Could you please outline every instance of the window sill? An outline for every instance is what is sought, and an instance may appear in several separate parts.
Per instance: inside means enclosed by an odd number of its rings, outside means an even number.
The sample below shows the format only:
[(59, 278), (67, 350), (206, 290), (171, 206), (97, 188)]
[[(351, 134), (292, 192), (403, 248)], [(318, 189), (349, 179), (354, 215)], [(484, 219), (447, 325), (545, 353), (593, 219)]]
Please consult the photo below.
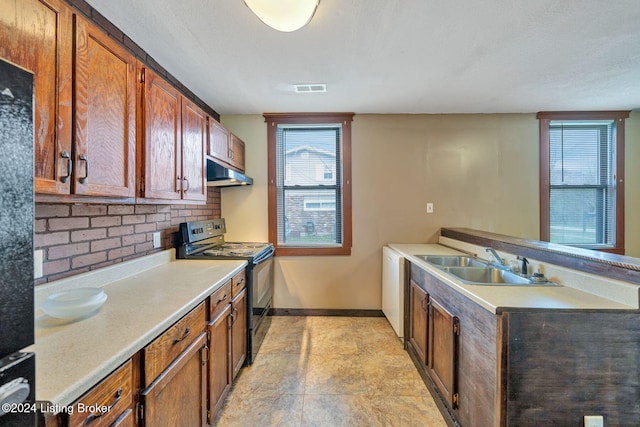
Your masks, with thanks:
[(329, 247), (325, 248), (313, 247), (279, 247), (275, 246), (275, 256), (351, 256), (351, 247)]

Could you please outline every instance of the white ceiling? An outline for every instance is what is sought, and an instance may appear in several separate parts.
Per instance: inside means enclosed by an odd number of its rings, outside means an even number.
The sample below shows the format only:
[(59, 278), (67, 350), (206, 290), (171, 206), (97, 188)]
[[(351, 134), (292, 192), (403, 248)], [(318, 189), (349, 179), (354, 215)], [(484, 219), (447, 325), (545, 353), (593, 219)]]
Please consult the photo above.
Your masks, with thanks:
[[(322, 0), (311, 23), (297, 32), (281, 33), (266, 26), (239, 0), (86, 0), (135, 41), (171, 73), (220, 114), (259, 114), (265, 112), (291, 112), (350, 111), (358, 113), (464, 113), (531, 112), (546, 110), (611, 110), (640, 108), (640, 0)], [(327, 93), (295, 94), (291, 85), (299, 83), (327, 83)]]

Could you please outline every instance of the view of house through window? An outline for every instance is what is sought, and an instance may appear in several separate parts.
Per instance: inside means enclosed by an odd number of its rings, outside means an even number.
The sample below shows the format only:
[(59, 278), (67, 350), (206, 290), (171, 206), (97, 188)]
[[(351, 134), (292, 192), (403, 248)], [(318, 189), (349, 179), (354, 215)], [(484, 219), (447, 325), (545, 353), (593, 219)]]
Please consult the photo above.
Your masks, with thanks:
[(619, 150), (623, 148), (624, 122), (617, 117), (576, 119), (559, 117), (560, 113), (553, 117), (541, 119), (541, 230), (542, 238), (551, 242), (588, 248), (617, 251), (623, 247), (623, 236), (618, 232), (624, 229), (623, 204), (624, 197), (621, 162), (623, 158)]
[(341, 125), (310, 125), (277, 125), (277, 153), (278, 221), (282, 226), (278, 228), (278, 242), (279, 246), (294, 245), (333, 246), (342, 244), (342, 187), (336, 184), (341, 181), (340, 143), (341, 137)]
[(269, 200), (270, 204), (270, 236), (278, 251), (293, 254), (343, 254), (350, 252), (351, 240), (350, 163), (350, 146), (350, 115), (347, 121), (334, 117), (312, 117), (308, 115), (297, 117), (274, 115), (265, 115), (270, 126), (269, 138), (270, 164), (269, 180), (270, 186)]

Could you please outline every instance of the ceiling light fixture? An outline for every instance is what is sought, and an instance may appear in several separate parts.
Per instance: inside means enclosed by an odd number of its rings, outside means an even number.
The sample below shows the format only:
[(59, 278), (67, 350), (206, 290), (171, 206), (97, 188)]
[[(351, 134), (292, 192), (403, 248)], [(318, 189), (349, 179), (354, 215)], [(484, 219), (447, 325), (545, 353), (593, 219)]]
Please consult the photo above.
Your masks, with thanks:
[(286, 32), (293, 32), (303, 27), (308, 24), (314, 15), (320, 0), (244, 0), (245, 5), (265, 24), (279, 31)]

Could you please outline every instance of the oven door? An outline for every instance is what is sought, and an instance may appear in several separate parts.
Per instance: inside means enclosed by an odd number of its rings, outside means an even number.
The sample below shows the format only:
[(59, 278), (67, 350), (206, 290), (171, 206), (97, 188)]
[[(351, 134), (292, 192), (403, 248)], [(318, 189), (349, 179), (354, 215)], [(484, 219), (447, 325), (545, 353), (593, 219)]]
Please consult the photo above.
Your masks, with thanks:
[(250, 355), (248, 355), (247, 362), (251, 364), (269, 328), (270, 322), (270, 313), (273, 295), (273, 256), (264, 259), (252, 266), (251, 279), (252, 294), (251, 297), (251, 328), (249, 340), (251, 344), (250, 349)]

